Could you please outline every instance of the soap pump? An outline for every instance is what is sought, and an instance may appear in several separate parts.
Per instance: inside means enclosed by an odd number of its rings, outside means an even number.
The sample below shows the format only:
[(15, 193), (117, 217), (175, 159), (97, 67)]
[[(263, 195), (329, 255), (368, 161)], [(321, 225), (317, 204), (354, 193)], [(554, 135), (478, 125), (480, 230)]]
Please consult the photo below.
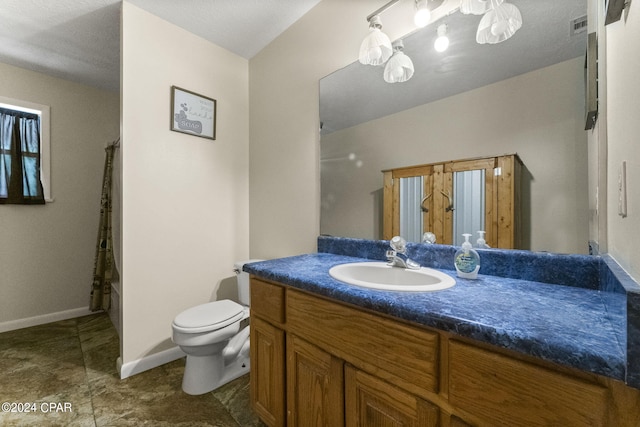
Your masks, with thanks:
[(460, 249), (455, 253), (454, 262), (458, 277), (469, 279), (477, 279), (478, 272), (480, 268), (480, 258), (477, 252), (472, 248), (472, 244), (468, 241), (472, 234), (465, 233), (463, 235), (465, 239)]
[(491, 247), (486, 243), (485, 236), (485, 231), (481, 231), (483, 230), (479, 231), (478, 232), (479, 236), (476, 242), (476, 247), (479, 248), (484, 249), (488, 249)]

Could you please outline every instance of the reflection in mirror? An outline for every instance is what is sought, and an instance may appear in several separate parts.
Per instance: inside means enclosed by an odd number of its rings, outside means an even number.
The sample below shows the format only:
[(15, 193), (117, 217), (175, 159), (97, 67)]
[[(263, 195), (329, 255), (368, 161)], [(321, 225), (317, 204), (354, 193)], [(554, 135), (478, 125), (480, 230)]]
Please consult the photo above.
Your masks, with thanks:
[[(452, 241), (454, 245), (460, 246), (464, 240), (462, 233), (469, 233), (475, 236), (478, 231), (485, 229), (485, 170), (473, 170), (469, 171), (453, 172), (453, 195), (447, 208), (453, 212), (453, 230)], [(423, 221), (423, 217), (429, 215), (428, 206), (425, 202), (432, 195), (424, 193), (424, 176), (400, 178), (400, 235), (410, 242), (422, 242), (424, 233), (433, 231), (424, 226), (429, 221)]]
[(454, 208), (453, 227), (453, 245), (460, 246), (464, 241), (463, 233), (467, 233), (472, 234), (472, 242), (475, 242), (477, 232), (485, 229), (485, 170), (472, 170), (468, 171), (455, 172), (453, 180), (453, 204)]
[(400, 235), (405, 238), (408, 242), (421, 242), (423, 233), (424, 228), (423, 223), (423, 214), (429, 214), (421, 209), (424, 190), (422, 176), (400, 178)]
[[(588, 253), (589, 226), (587, 136), (584, 130), (584, 68), (587, 33), (575, 27), (586, 28), (585, 24), (575, 25), (587, 12), (587, 0), (511, 0), (522, 11), (523, 27), (510, 39), (497, 45), (478, 45), (475, 40), (478, 18), (455, 13), (442, 19), (449, 28), (450, 47), (440, 55), (431, 48), (436, 37), (436, 26), (432, 24), (403, 39), (405, 52), (414, 61), (415, 73), (409, 82), (389, 84), (384, 82), (381, 69), (356, 63), (357, 45), (354, 49), (354, 63), (320, 80), (321, 166), (321, 200), (320, 233), (338, 236), (374, 239), (383, 239), (383, 205), (380, 171), (467, 158), (480, 158), (501, 153), (518, 153), (524, 165), (522, 195), (523, 224), (522, 249), (577, 253)], [(421, 43), (412, 46), (414, 36)]]

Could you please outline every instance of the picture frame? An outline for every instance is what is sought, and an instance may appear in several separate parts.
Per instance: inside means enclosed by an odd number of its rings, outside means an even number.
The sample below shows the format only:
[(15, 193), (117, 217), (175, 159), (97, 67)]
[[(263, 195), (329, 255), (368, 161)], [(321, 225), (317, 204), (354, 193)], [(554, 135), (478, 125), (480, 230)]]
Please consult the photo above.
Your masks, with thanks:
[(170, 130), (204, 138), (214, 140), (216, 139), (216, 126), (217, 104), (216, 100), (176, 86), (171, 86), (171, 107)]

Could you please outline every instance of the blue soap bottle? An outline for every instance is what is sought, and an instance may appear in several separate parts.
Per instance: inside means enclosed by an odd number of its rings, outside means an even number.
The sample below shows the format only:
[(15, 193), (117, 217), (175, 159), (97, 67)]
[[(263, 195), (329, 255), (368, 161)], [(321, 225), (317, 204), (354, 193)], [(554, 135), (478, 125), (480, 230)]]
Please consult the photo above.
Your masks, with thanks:
[(480, 258), (478, 253), (472, 248), (472, 244), (468, 241), (472, 234), (463, 234), (465, 241), (460, 248), (455, 254), (454, 262), (458, 277), (469, 279), (477, 279), (478, 272), (480, 268)]

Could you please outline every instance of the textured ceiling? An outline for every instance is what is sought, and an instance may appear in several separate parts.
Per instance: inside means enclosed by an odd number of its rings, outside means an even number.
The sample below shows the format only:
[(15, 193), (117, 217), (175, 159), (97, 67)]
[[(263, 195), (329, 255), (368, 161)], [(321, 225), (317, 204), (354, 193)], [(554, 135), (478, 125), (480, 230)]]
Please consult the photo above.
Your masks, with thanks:
[[(113, 91), (119, 90), (120, 30), (120, 0), (0, 0), (0, 62)], [(237, 54), (248, 59), (258, 52), (321, 0), (127, 0), (131, 3)]]
[[(475, 40), (475, 34), (481, 17), (456, 12), (404, 38), (404, 52), (414, 61), (415, 75), (408, 82), (390, 84), (383, 81), (383, 67), (366, 66), (356, 62), (322, 79), (320, 83), (320, 114), (323, 135), (328, 133), (483, 86), (534, 70), (585, 55), (587, 31), (572, 36), (570, 29), (572, 20), (585, 16), (587, 12), (587, 0), (509, 0), (521, 10), (523, 22), (522, 28), (510, 39), (495, 45), (478, 45)], [(432, 48), (436, 35), (436, 28), (439, 23), (447, 23), (450, 42), (449, 50), (439, 54)]]
[(119, 41), (120, 1), (113, 0), (1, 0), (0, 5), (0, 62), (24, 68), (110, 90), (119, 90)]
[[(444, 97), (583, 54), (586, 36), (569, 37), (569, 21), (586, 14), (586, 0), (510, 0), (522, 10), (524, 26), (512, 39), (499, 45), (477, 45), (474, 40), (474, 30), (481, 17), (456, 13), (442, 19), (449, 24), (451, 45), (445, 55), (422, 55), (425, 45), (431, 45), (436, 32), (431, 25), (411, 38), (425, 38), (414, 45), (405, 37), (405, 52), (413, 59), (417, 74), (407, 83), (389, 85), (383, 82), (381, 69), (355, 64), (346, 68), (359, 75), (353, 80), (339, 81), (337, 73), (321, 81), (321, 118), (325, 125), (324, 132), (335, 130)], [(120, 0), (0, 0), (0, 62), (113, 91), (119, 90), (120, 56)], [(127, 0), (131, 3), (235, 53), (248, 59), (252, 57), (321, 0)], [(388, 14), (410, 14), (413, 0), (405, 0), (381, 16), (386, 23)], [(386, 94), (383, 103), (362, 98), (362, 93)], [(367, 31), (363, 16), (363, 36)], [(333, 103), (343, 103), (338, 109)]]

